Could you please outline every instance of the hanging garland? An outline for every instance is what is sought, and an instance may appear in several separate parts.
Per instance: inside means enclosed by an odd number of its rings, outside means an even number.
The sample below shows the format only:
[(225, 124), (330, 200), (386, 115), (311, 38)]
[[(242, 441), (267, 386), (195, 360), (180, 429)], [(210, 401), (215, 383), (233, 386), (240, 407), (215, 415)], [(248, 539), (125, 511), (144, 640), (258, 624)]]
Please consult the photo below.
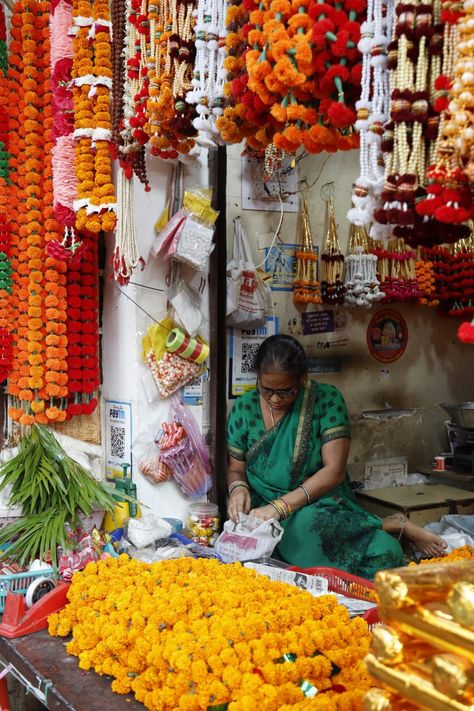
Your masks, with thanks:
[[(65, 415), (61, 400), (67, 393), (67, 364), (62, 356), (66, 353), (67, 339), (60, 351), (49, 339), (49, 335), (56, 332), (65, 335), (66, 304), (61, 301), (54, 305), (49, 300), (53, 292), (64, 288), (66, 266), (63, 262), (45, 256), (45, 247), (48, 241), (57, 240), (59, 227), (54, 217), (51, 154), (53, 143), (53, 116), (51, 84), (49, 33), (49, 4), (32, 0), (15, 5), (12, 20), (12, 30), (9, 110), (11, 117), (12, 189), (12, 223), (19, 228), (14, 234), (14, 293), (12, 303), (12, 315), (14, 346), (13, 368), (9, 384), (9, 392), (12, 396), (11, 417), (25, 425), (34, 421), (45, 422), (64, 419)], [(58, 376), (64, 380), (61, 390), (53, 394), (49, 386)]]
[[(216, 123), (225, 142), (236, 142), (244, 136), (251, 147), (264, 148), (273, 141), (276, 147), (292, 154), (302, 146), (310, 153), (350, 149), (358, 145), (358, 137), (351, 131), (356, 118), (354, 104), (359, 95), (361, 68), (357, 43), (360, 37), (360, 19), (365, 7), (365, 0), (350, 0), (343, 5), (302, 0), (262, 0), (257, 6), (252, 2), (242, 3), (245, 13), (231, 5), (228, 12), (228, 51), (234, 51), (223, 63), (229, 72), (227, 89), (228, 105)], [(244, 51), (238, 57), (237, 48)]]
[(73, 58), (73, 39), (69, 32), (72, 22), (72, 7), (71, 0), (61, 0), (52, 10), (50, 30), (52, 77), (53, 115), (53, 128), (54, 144), (52, 149), (53, 185), (55, 217), (66, 229), (66, 236), (75, 223), (74, 202), (77, 192), (77, 181), (74, 169), (74, 137), (73, 100), (71, 86), (71, 73)]
[[(358, 47), (362, 55), (361, 98), (356, 102), (357, 118), (355, 126), (360, 136), (360, 175), (356, 181), (352, 199), (353, 206), (347, 214), (349, 221), (356, 225), (369, 227), (373, 220), (374, 210), (379, 206), (380, 196), (383, 189), (385, 164), (382, 148), (382, 136), (389, 117), (390, 89), (387, 68), (387, 50), (392, 31), (395, 0), (367, 0), (367, 19), (361, 24), (361, 37)], [(374, 223), (369, 236), (375, 239), (389, 236), (392, 231)]]
[(0, 382), (4, 381), (10, 372), (12, 365), (12, 340), (10, 332), (11, 326), (10, 301), (12, 292), (11, 244), (11, 225), (7, 216), (9, 212), (10, 200), (10, 169), (8, 161), (9, 156), (8, 151), (9, 146), (8, 133), (8, 81), (7, 77), (8, 67), (5, 17), (2, 5), (0, 7)]
[(423, 219), (418, 222), (414, 243), (429, 246), (444, 243), (452, 243), (468, 236), (469, 230), (464, 223), (470, 215), (469, 208), (472, 201), (467, 178), (464, 173), (455, 150), (455, 142), (459, 127), (450, 114), (448, 103), (448, 93), (451, 86), (459, 45), (458, 21), (463, 17), (460, 6), (451, 2), (444, 2), (441, 17), (444, 23), (443, 59), (441, 67), (434, 78), (433, 103), (434, 110), (439, 112), (438, 130), (437, 137), (430, 155), (431, 160), (427, 172), (428, 183), (425, 197), (417, 201), (416, 212)]
[(91, 414), (96, 408), (98, 404), (96, 393), (100, 383), (99, 342), (98, 244), (95, 235), (88, 233), (82, 236), (81, 245), (75, 252), (69, 264), (68, 281), (67, 285), (68, 319), (67, 325), (68, 337), (69, 399), (67, 405), (67, 418), (74, 416)]
[(78, 183), (76, 199), (74, 203), (77, 229), (97, 233), (101, 231), (113, 231), (116, 221), (115, 213), (116, 209), (115, 190), (112, 178), (110, 147), (112, 128), (110, 112), (110, 95), (112, 83), (111, 42), (111, 26), (108, 1), (103, 0), (73, 0), (74, 38), (74, 58), (72, 70), (73, 83), (75, 158), (75, 171)]
[(197, 142), (205, 144), (214, 144), (218, 136), (218, 131), (215, 125), (216, 118), (223, 114), (224, 96), (224, 87), (226, 76), (224, 61), (226, 54), (226, 0), (198, 0), (196, 25), (194, 29), (196, 36), (195, 44), (196, 52), (192, 82), (192, 90), (186, 93), (186, 102), (195, 106), (197, 117), (192, 120), (194, 128), (198, 131)]

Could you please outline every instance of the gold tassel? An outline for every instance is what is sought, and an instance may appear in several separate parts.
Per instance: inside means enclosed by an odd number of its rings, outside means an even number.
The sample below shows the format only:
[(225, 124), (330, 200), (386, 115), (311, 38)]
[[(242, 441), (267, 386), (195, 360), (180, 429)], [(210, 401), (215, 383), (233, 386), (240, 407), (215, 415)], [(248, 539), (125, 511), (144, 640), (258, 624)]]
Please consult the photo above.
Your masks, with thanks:
[(301, 219), (300, 248), (296, 253), (296, 270), (295, 277), (293, 281), (295, 303), (313, 303), (318, 304), (322, 303), (320, 292), (320, 287), (317, 277), (317, 255), (314, 249), (313, 241), (309, 219), (306, 196), (303, 196), (302, 202)]

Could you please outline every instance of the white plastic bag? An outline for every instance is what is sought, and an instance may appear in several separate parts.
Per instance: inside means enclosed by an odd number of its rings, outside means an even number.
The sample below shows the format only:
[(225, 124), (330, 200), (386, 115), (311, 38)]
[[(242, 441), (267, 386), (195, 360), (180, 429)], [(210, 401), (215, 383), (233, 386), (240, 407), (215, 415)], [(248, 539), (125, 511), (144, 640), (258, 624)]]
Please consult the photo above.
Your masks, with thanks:
[(271, 301), (271, 288), (261, 280), (253, 262), (250, 249), (240, 217), (234, 219), (233, 257), (227, 265), (227, 325), (242, 329), (256, 328), (264, 324)]
[(279, 522), (274, 518), (264, 521), (241, 513), (237, 524), (230, 520), (226, 521), (222, 532), (217, 539), (214, 545), (214, 552), (221, 557), (223, 561), (227, 563), (239, 561), (245, 561), (263, 557), (270, 557), (283, 535), (283, 529)]

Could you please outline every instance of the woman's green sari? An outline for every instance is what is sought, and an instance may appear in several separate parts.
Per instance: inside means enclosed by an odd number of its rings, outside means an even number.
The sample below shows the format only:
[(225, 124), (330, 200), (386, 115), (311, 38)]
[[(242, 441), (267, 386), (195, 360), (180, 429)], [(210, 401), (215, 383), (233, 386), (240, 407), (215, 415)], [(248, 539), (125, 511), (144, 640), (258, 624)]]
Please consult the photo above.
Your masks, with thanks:
[[(293, 405), (274, 427), (266, 432), (257, 391), (249, 392), (238, 399), (232, 409), (228, 422), (228, 449), (231, 456), (246, 463), (246, 475), (252, 494), (252, 507), (259, 507), (293, 490), (323, 467), (321, 448), (326, 442), (343, 437), (350, 437), (349, 423), (344, 399), (336, 387), (310, 381), (300, 391)], [(313, 503), (298, 510), (282, 523), (285, 533), (275, 553), (284, 561), (301, 567), (324, 566), (335, 567), (366, 578), (372, 578), (377, 570), (403, 565), (402, 550), (397, 540), (381, 529), (381, 519), (367, 512), (355, 502), (347, 475), (345, 480)]]

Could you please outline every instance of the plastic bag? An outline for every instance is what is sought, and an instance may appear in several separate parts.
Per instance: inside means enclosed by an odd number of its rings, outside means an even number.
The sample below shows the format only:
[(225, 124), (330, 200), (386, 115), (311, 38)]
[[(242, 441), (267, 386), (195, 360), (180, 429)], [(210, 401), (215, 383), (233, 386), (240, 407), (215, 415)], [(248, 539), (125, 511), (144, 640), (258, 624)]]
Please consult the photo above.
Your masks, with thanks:
[(227, 265), (227, 304), (226, 309), (227, 317), (226, 321), (228, 326), (248, 329), (258, 327), (265, 323), (266, 315), (271, 303), (271, 288), (261, 280), (253, 262), (250, 249), (240, 217), (234, 220), (233, 258)]
[(150, 252), (151, 256), (156, 257), (160, 254), (164, 260), (171, 258), (174, 254), (178, 237), (183, 227), (188, 214), (187, 210), (181, 209), (174, 215), (158, 233), (153, 240)]
[(207, 261), (214, 247), (213, 240), (214, 230), (190, 216), (188, 216), (178, 236), (174, 258), (179, 261), (186, 263), (197, 271), (205, 271), (207, 265)]
[(158, 443), (162, 459), (172, 470), (174, 478), (183, 494), (191, 498), (202, 496), (208, 492), (212, 484), (209, 459), (205, 443), (196, 421), (188, 408), (183, 404), (178, 396), (173, 396), (170, 406), (172, 417), (171, 421), (163, 424)]
[(127, 527), (126, 536), (129, 542), (137, 548), (144, 548), (158, 540), (166, 539), (171, 535), (172, 529), (170, 525), (163, 519), (158, 517), (153, 514), (149, 514), (139, 519), (134, 518), (130, 518)]
[(182, 326), (187, 333), (192, 337), (197, 335), (203, 326), (205, 321), (202, 304), (202, 298), (200, 294), (192, 288), (181, 278), (179, 283), (171, 288), (168, 295), (168, 299), (174, 310), (174, 320), (178, 326)]
[(270, 556), (283, 536), (283, 528), (277, 520), (272, 518), (266, 521), (240, 513), (240, 518), (237, 524), (230, 520), (224, 522), (224, 529), (214, 544), (214, 551), (227, 563), (241, 561), (246, 561), (262, 557)]
[(150, 425), (142, 431), (133, 444), (133, 459), (137, 462), (139, 471), (153, 484), (158, 484), (163, 482), (172, 478), (172, 471), (163, 461), (161, 457), (160, 450), (155, 440), (156, 436), (160, 429), (158, 425)]

